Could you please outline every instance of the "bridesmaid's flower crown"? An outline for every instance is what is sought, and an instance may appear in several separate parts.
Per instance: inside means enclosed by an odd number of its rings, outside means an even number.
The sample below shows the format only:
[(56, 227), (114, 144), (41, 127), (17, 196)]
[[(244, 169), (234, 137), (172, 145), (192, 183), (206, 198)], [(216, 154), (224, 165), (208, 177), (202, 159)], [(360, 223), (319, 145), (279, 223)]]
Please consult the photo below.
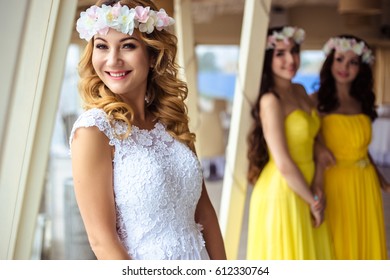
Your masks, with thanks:
[(366, 44), (362, 41), (359, 42), (353, 38), (335, 37), (329, 39), (323, 48), (324, 53), (327, 55), (334, 49), (341, 52), (353, 51), (356, 55), (361, 56), (362, 62), (370, 65), (374, 62), (374, 57), (372, 53), (372, 50), (368, 48)]
[(106, 35), (111, 27), (112, 28), (122, 33), (132, 35), (135, 27), (141, 32), (152, 33), (156, 29), (160, 31), (174, 24), (175, 20), (171, 17), (168, 16), (164, 9), (157, 11), (151, 10), (150, 7), (145, 7), (139, 6), (130, 9), (128, 6), (118, 3), (113, 6), (102, 5), (101, 7), (95, 5), (80, 13), (80, 17), (77, 21), (76, 26), (76, 30), (79, 32), (80, 38), (89, 41), (94, 35), (99, 34)]
[(300, 44), (304, 41), (305, 37), (305, 32), (303, 29), (295, 27), (286, 26), (280, 31), (275, 31), (270, 35), (267, 38), (267, 44), (266, 48), (267, 50), (276, 48), (275, 47), (275, 45), (277, 41), (283, 41), (287, 46), (290, 42), (289, 41), (291, 38), (296, 44)]

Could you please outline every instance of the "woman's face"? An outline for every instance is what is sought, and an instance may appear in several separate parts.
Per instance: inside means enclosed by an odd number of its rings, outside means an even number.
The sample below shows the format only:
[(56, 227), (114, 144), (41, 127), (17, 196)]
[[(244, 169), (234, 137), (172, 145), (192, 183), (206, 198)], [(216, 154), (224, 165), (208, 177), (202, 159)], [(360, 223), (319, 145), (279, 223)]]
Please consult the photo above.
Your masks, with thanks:
[(106, 35), (95, 34), (92, 58), (92, 64), (97, 74), (107, 87), (114, 93), (133, 100), (140, 98), (144, 98), (146, 92), (148, 75), (151, 64), (151, 60), (147, 51), (147, 48), (143, 41), (137, 35), (135, 31), (132, 35), (124, 34), (111, 28)]
[(293, 40), (289, 40), (288, 44), (282, 41), (277, 41), (273, 53), (272, 64), (272, 68), (273, 74), (277, 77), (287, 80), (292, 80), (296, 73), (299, 67), (300, 62), (299, 47)]
[(351, 84), (357, 76), (360, 68), (360, 60), (358, 55), (351, 50), (344, 52), (342, 52), (335, 50), (333, 62), (331, 67), (331, 71), (336, 83), (343, 84)]

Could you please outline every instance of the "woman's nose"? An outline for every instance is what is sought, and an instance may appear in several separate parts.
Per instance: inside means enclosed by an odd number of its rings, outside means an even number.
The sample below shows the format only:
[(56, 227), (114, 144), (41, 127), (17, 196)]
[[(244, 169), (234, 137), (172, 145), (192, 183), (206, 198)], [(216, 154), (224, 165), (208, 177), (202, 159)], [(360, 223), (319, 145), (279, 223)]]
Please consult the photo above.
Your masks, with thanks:
[(292, 63), (294, 61), (293, 56), (294, 55), (290, 52), (286, 52), (286, 60), (288, 63)]
[(342, 70), (347, 70), (347, 69), (349, 65), (347, 62), (342, 62), (341, 65), (340, 64)]
[(123, 61), (121, 57), (120, 52), (116, 50), (111, 50), (109, 54), (108, 55), (107, 64), (110, 66), (115, 66), (120, 65), (124, 62)]

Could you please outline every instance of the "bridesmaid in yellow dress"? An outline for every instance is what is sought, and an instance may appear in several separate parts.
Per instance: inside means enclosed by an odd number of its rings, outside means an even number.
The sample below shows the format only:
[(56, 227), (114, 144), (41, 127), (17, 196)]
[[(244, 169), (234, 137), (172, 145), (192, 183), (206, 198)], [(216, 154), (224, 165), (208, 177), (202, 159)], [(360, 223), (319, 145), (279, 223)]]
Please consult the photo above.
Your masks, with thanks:
[(327, 201), (326, 215), (331, 231), (335, 249), (335, 255), (337, 259), (387, 259), (383, 208), (382, 204), (381, 185), (385, 191), (389, 189), (389, 184), (377, 170), (368, 153), (368, 149), (371, 139), (371, 123), (377, 116), (375, 109), (375, 97), (373, 91), (373, 79), (371, 67), (374, 58), (371, 51), (366, 42), (354, 36), (347, 35), (330, 38), (324, 47), (326, 57), (320, 73), (320, 89), (312, 96), (322, 117), (321, 138), (336, 158), (336, 164), (325, 170), (324, 177), (324, 190)]
[(252, 110), (254, 121), (253, 129), (248, 137), (249, 149), (248, 155), (249, 163), (248, 179), (254, 186), (250, 203), (247, 254), (247, 259), (328, 259), (333, 258), (332, 246), (326, 224), (319, 225), (323, 222), (323, 206), (316, 191), (311, 189), (311, 184), (316, 171), (313, 156), (313, 148), (316, 136), (320, 126), (320, 119), (313, 105), (304, 88), (300, 85), (292, 83), (292, 79), (298, 70), (300, 62), (300, 45), (304, 38), (304, 32), (301, 28), (289, 27), (277, 27), (269, 30), (260, 91), (258, 98)]

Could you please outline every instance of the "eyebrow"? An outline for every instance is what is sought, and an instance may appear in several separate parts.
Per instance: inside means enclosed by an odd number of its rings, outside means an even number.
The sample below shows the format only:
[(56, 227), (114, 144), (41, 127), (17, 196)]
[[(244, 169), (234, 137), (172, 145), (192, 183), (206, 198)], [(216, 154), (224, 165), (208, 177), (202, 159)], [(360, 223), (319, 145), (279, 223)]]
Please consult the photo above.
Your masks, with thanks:
[[(134, 40), (139, 41), (138, 39), (132, 36), (131, 37), (127, 37), (123, 38), (120, 40), (118, 41), (121, 43), (128, 40)], [(100, 37), (96, 37), (95, 40), (101, 40), (107, 43), (107, 40), (103, 39), (105, 38)]]

